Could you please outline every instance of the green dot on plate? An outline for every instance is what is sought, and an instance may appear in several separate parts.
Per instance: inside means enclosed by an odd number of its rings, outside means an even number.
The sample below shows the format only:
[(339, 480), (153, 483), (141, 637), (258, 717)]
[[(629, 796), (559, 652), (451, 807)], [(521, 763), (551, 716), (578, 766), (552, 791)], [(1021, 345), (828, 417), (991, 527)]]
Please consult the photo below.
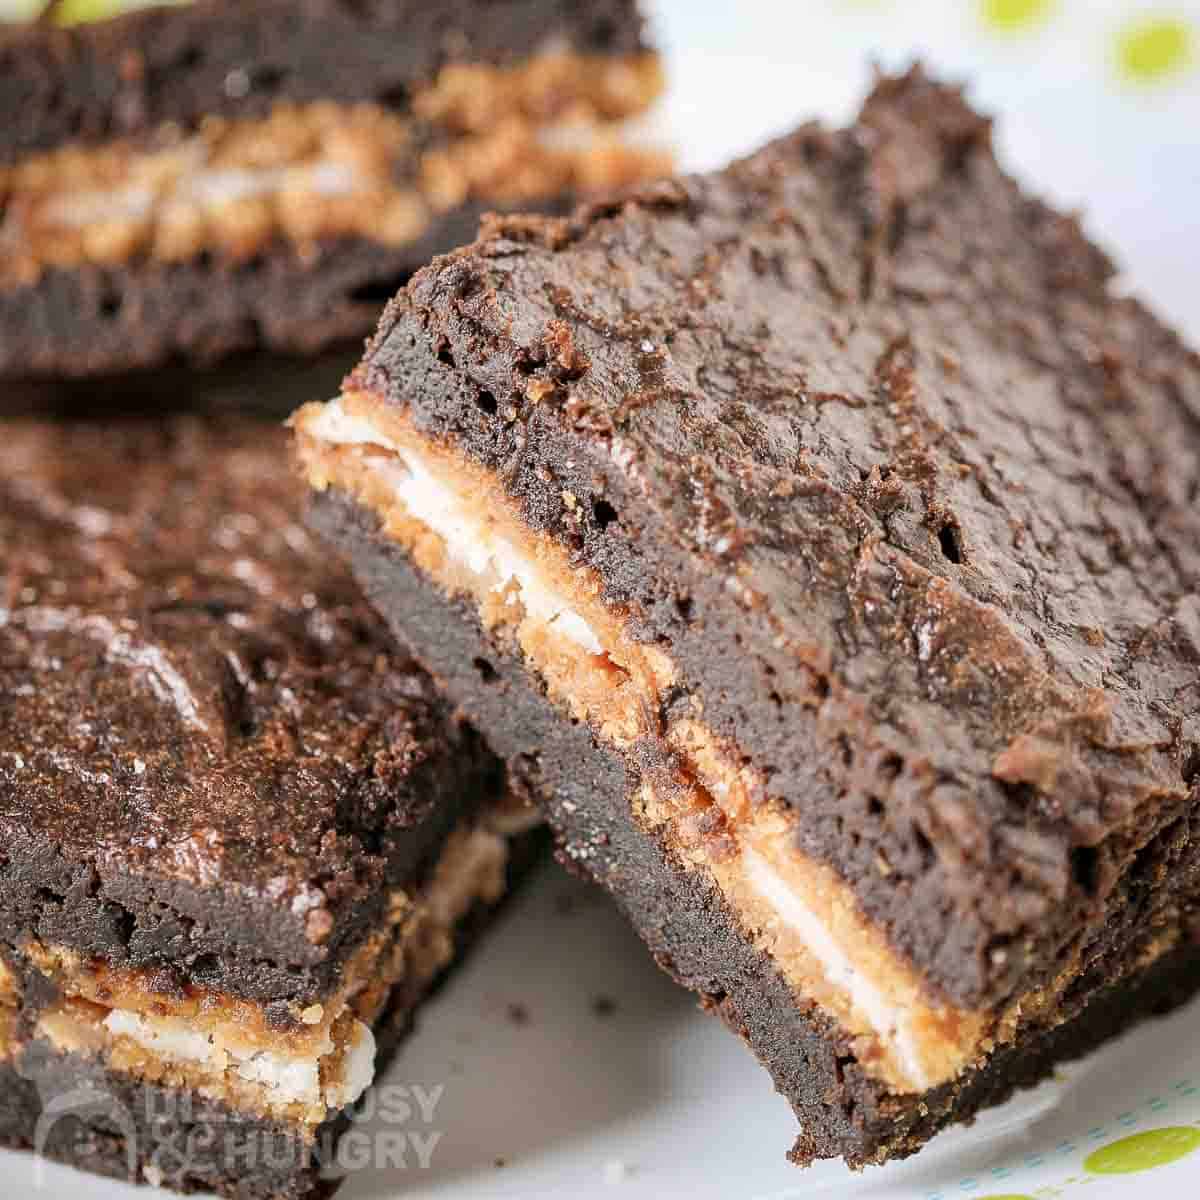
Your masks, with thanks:
[(62, 0), (53, 14), (58, 24), (67, 25), (83, 24), (107, 19), (118, 14), (122, 8), (120, 0)]
[(1042, 23), (1049, 15), (1055, 5), (1055, 0), (982, 0), (981, 9), (982, 21), (989, 27), (1006, 33), (1022, 31)]
[(1193, 55), (1193, 32), (1184, 20), (1172, 17), (1144, 18), (1130, 25), (1119, 33), (1117, 40), (1117, 60), (1122, 73), (1136, 82), (1151, 82), (1177, 72), (1189, 64)]
[(151, 7), (175, 6), (192, 2), (192, 0), (60, 0), (53, 17), (58, 24), (68, 26), (103, 21), (130, 11)]
[(1093, 1174), (1108, 1175), (1131, 1174), (1146, 1171), (1173, 1163), (1190, 1155), (1200, 1148), (1200, 1129), (1188, 1127), (1173, 1127), (1149, 1131), (1128, 1137), (1096, 1150), (1085, 1160), (1084, 1167)]

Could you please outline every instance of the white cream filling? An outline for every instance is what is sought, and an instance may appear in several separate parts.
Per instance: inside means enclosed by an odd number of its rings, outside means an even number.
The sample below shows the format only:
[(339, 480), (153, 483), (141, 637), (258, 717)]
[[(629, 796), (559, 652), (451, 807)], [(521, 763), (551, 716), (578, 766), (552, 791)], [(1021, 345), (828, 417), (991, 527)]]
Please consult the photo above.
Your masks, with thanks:
[(159, 197), (151, 187), (134, 184), (105, 189), (91, 189), (56, 197), (46, 206), (45, 215), (51, 221), (68, 228), (83, 228), (109, 220), (140, 220), (149, 216), (157, 202), (193, 203), (205, 210), (214, 210), (237, 201), (293, 190), (330, 198), (351, 195), (362, 187), (357, 173), (345, 163), (329, 160), (308, 165), (252, 169), (244, 168), (207, 169), (199, 166), (186, 170), (173, 189)]
[(261, 1084), (277, 1103), (323, 1104), (334, 1111), (356, 1101), (372, 1083), (374, 1074), (375, 1040), (369, 1028), (356, 1021), (341, 1067), (339, 1079), (323, 1088), (320, 1079), (322, 1059), (334, 1052), (334, 1043), (327, 1037), (311, 1055), (287, 1055), (265, 1050), (246, 1050), (191, 1027), (181, 1018), (154, 1016), (116, 1008), (108, 1013), (103, 1023), (110, 1035), (128, 1038), (166, 1062), (201, 1064), (222, 1073), (232, 1071), (245, 1082)]
[(343, 1060), (340, 1081), (331, 1085), (326, 1089), (325, 1098), (327, 1106), (332, 1109), (339, 1109), (351, 1105), (361, 1097), (371, 1085), (375, 1076), (376, 1042), (370, 1027), (361, 1022), (356, 1022)]
[(879, 1037), (893, 1047), (911, 1082), (922, 1090), (933, 1085), (924, 1068), (918, 1040), (913, 1035), (903, 1012), (890, 1004), (883, 990), (856, 968), (851, 954), (838, 941), (823, 921), (813, 913), (795, 889), (789, 886), (761, 855), (746, 846), (741, 853), (747, 881), (779, 917), (800, 939), (820, 964), (829, 983), (844, 993), (854, 1008), (864, 1016)]
[(584, 619), (515, 545), (477, 516), (474, 502), (468, 502), (429, 471), (418, 455), (381, 434), (368, 420), (346, 412), (338, 399), (326, 404), (305, 427), (307, 432), (329, 444), (382, 446), (399, 460), (382, 464), (378, 468), (410, 515), (440, 536), (451, 559), (478, 577), (492, 579), (491, 591), (507, 594), (506, 603), (521, 603), (528, 617), (547, 626), (592, 654), (603, 655), (603, 647), (589, 623)]
[(50, 222), (69, 228), (82, 228), (109, 220), (144, 219), (151, 211), (155, 200), (153, 189), (138, 185), (125, 185), (111, 190), (93, 189), (55, 197), (45, 208), (45, 216)]
[(0, 1004), (15, 1001), (17, 994), (17, 986), (16, 977), (3, 960), (0, 960)]
[(358, 174), (345, 163), (328, 160), (308, 165), (258, 169), (236, 168), (199, 171), (187, 178), (184, 197), (212, 207), (242, 199), (276, 193), (289, 188), (328, 197), (350, 195), (361, 188)]
[(656, 112), (651, 112), (622, 120), (598, 124), (590, 120), (569, 118), (544, 124), (537, 129), (536, 136), (539, 145), (554, 153), (581, 154), (616, 143), (624, 149), (637, 149), (652, 151), (660, 148), (664, 140)]

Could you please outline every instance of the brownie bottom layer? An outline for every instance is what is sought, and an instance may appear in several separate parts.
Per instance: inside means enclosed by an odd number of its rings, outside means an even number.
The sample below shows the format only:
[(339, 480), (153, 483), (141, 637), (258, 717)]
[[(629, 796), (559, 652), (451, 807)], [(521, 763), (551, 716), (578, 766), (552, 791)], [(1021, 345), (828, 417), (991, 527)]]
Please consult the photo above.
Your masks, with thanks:
[(347, 553), (367, 594), (499, 752), (536, 780), (563, 858), (611, 890), (661, 965), (720, 1014), (754, 1049), (795, 1111), (803, 1130), (791, 1154), (797, 1162), (840, 1156), (857, 1167), (913, 1153), (941, 1128), (964, 1120), (1044, 1077), (1059, 1060), (1085, 1052), (1155, 1008), (1181, 1001), (1200, 985), (1200, 949), (1184, 945), (1147, 971), (1137, 969), (1149, 949), (1146, 941), (1122, 947), (1073, 983), (1058, 1012), (1068, 1020), (1049, 1029), (1029, 1029), (983, 1064), (924, 1094), (892, 1095), (863, 1069), (846, 1034), (815, 1006), (800, 1004), (772, 960), (747, 937), (710, 881), (684, 867), (634, 819), (629, 800), (636, 787), (635, 766), (594, 739), (588, 727), (561, 715), (513, 652), (481, 628), (473, 604), (452, 600), (415, 570), (401, 551), (378, 532), (376, 519), (331, 490), (314, 498), (313, 519), (319, 530)]
[[(0, 1145), (27, 1150), (92, 1173), (131, 1182), (147, 1182), (185, 1192), (208, 1191), (239, 1200), (310, 1200), (331, 1194), (344, 1174), (337, 1151), (340, 1140), (353, 1123), (352, 1113), (339, 1113), (307, 1136), (288, 1123), (242, 1113), (190, 1091), (143, 1083), (83, 1055), (60, 1052), (36, 1037), (13, 1050), (6, 1062), (0, 1058)], [(507, 886), (500, 900), (490, 905), (478, 901), (453, 929), (453, 959), (433, 977), (403, 979), (395, 986), (375, 1027), (377, 1080), (414, 1026), (420, 1006), (439, 988), (544, 849), (544, 832), (538, 830), (508, 838)]]
[[(310, 257), (279, 240), (253, 258), (239, 263), (214, 257), (170, 264), (140, 262), (127, 266), (80, 265), (77, 269), (47, 269), (35, 284), (0, 289), (0, 375), (77, 376), (147, 367), (175, 359), (208, 362), (237, 351), (259, 349), (308, 354), (370, 332), (382, 308), (409, 275), (435, 254), (473, 238), (482, 212), (497, 205), (467, 204), (435, 220), (417, 240), (394, 248), (361, 239), (345, 238), (323, 241)], [(569, 201), (565, 195), (539, 205), (544, 211), (561, 211)]]

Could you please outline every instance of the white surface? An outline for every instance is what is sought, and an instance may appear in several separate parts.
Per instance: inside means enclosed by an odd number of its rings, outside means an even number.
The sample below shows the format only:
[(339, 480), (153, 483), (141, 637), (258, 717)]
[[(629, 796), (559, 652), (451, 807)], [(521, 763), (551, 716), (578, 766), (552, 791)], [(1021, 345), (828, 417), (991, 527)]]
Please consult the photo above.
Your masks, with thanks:
[[(745, 1048), (662, 977), (607, 903), (558, 873), (546, 872), (430, 1008), (385, 1083), (414, 1098), (409, 1121), (392, 1126), (407, 1136), (409, 1169), (363, 1169), (347, 1182), (342, 1200), (578, 1197), (583, 1200), (685, 1197), (692, 1199), (978, 1200), (984, 1196), (1131, 1197), (1137, 1189), (1160, 1200), (1193, 1200), (1200, 1192), (1200, 1153), (1146, 1175), (1104, 1176), (1084, 1170), (1087, 1154), (1120, 1138), (1162, 1127), (1200, 1127), (1200, 1005), (1145, 1028), (968, 1129), (945, 1134), (917, 1159), (855, 1177), (835, 1163), (800, 1172), (782, 1160), (794, 1134), (793, 1117)], [(723, 3), (667, 0), (655, 6), (674, 84), (665, 117), (688, 166), (710, 166), (813, 113), (844, 120), (865, 89), (871, 57), (896, 66), (919, 52), (942, 71), (970, 80), (972, 95), (999, 115), (998, 144), (1024, 179), (1057, 202), (1084, 208), (1087, 223), (1127, 269), (1127, 283), (1199, 339), (1200, 71), (1144, 90), (1120, 83), (1112, 67), (1112, 36), (1125, 18), (1147, 7), (1132, 0), (1060, 0), (1055, 18), (1042, 30), (1005, 39), (983, 33), (973, 0), (739, 0)], [(43, 1194), (80, 1200), (132, 1200), (126, 1187), (50, 1167), (42, 1175)], [(35, 1167), (27, 1157), (0, 1154), (1, 1200), (34, 1194)], [(1176, 0), (1165, 7), (1200, 26), (1200, 4)], [(607, 1018), (592, 1011), (599, 995), (617, 1004)], [(511, 1005), (525, 1006), (527, 1023), (513, 1022)], [(578, 902), (568, 915), (558, 910), (564, 894)]]

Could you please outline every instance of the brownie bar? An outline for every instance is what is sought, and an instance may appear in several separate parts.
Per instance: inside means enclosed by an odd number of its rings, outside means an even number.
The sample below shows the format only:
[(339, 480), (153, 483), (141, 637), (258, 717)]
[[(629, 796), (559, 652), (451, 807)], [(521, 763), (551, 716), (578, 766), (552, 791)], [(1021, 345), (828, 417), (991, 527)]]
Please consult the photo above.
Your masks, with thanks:
[(1194, 938), (1200, 867), (1193, 829), (1200, 803), (1200, 359), (1141, 305), (1113, 293), (1109, 263), (1071, 220), (1024, 194), (995, 162), (986, 119), (918, 70), (880, 82), (851, 129), (806, 126), (725, 171), (632, 191), (563, 219), (496, 219), (474, 245), (436, 261), (399, 294), (339, 400), (297, 414), (298, 452), (316, 494), (316, 520), (350, 556), (369, 596), (392, 622), (411, 610), (406, 637), (503, 755), (537, 761), (563, 854), (614, 891), (662, 963), (722, 1011), (765, 1061), (804, 1125), (796, 1158), (843, 1155), (855, 1166), (905, 1154), (1003, 1089), (1018, 1059), (1021, 1083), (1051, 1068), (1060, 1027), (1109, 986), (1135, 993), (1146, 969)]
[(147, 136), (168, 122), (192, 129), (206, 118), (266, 118), (277, 105), (316, 102), (402, 104), (453, 60), (507, 68), (529, 57), (530, 49), (557, 42), (583, 53), (635, 57), (646, 52), (641, 19), (632, 0), (524, 0), (506, 4), (485, 0), (260, 0), (250, 5), (234, 0), (200, 0), (130, 11), (113, 19), (62, 26), (55, 16), (64, 6), (57, 0), (36, 24), (0, 30), (0, 111), (19, 116), (0, 129), (0, 162), (67, 143), (98, 144), (118, 138)]
[[(270, 422), (223, 413), (3, 424), (0, 445), (0, 896), (0, 1058), (30, 1086), (0, 1130), (0, 1139), (99, 1167), (128, 1154), (151, 1182), (163, 1174), (145, 1121), (166, 1102), (213, 1152), (167, 1182), (240, 1196), (309, 1196), (326, 1187), (317, 1148), (332, 1143), (343, 1111), (370, 1085), (380, 1055), (395, 1042), (473, 921), (500, 899), (536, 823), (532, 809), (509, 790), (501, 764), (447, 705), (300, 521), (301, 486), (287, 466), (283, 430)], [(295, 1152), (245, 1171), (229, 1139), (281, 1139)], [(87, 1086), (111, 1098), (130, 1127), (63, 1105)], [(71, 1119), (51, 1137), (44, 1130), (57, 1113)]]
[(384, 300), (427, 257), (472, 235), (480, 211), (530, 205), (557, 212), (568, 197), (662, 172), (668, 159), (626, 137), (628, 121), (646, 110), (662, 86), (657, 58), (644, 44), (641, 19), (631, 0), (581, 6), (538, 0), (502, 5), (475, 2), (350, 4), (286, 0), (249, 5), (224, 0), (198, 0), (65, 28), (48, 19), (0, 34), (0, 106), (22, 114), (0, 137), (0, 375), (81, 375), (151, 365), (176, 357), (206, 360), (247, 346), (306, 353), (370, 329)]

